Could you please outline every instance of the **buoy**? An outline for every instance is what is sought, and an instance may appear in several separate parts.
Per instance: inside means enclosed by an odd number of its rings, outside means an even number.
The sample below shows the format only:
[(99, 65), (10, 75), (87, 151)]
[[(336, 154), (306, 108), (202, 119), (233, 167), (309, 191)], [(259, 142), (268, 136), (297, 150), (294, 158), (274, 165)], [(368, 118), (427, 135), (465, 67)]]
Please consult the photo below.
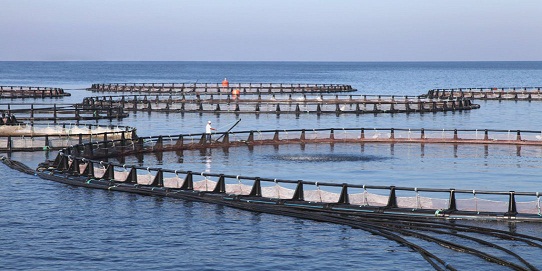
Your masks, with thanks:
[(240, 90), (238, 89), (233, 89), (232, 91), (232, 95), (240, 95)]
[(227, 79), (225, 77), (224, 80), (222, 82), (222, 87), (227, 87), (225, 88), (229, 87), (229, 83)]

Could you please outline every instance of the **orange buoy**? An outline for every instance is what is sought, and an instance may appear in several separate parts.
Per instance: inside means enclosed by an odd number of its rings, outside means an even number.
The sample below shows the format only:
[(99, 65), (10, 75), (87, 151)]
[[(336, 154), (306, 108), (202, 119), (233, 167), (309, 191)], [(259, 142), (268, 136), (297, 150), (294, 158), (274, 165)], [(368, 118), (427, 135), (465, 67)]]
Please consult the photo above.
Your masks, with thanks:
[(232, 91), (232, 95), (239, 95), (240, 94), (240, 90), (238, 89), (233, 89)]
[(227, 79), (225, 77), (224, 80), (222, 82), (222, 87), (227, 87), (225, 88), (229, 87), (229, 83)]

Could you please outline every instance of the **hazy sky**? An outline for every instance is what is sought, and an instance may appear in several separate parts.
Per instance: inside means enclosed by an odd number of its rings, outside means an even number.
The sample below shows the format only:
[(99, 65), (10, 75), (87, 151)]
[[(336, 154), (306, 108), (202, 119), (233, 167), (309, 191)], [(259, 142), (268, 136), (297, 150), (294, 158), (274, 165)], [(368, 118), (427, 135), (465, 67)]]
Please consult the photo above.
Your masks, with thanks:
[(194, 60), (257, 61), (454, 61), (542, 60), (542, 0), (321, 0), (196, 0), (192, 1), (172, 0), (0, 0), (0, 61), (15, 60), (171, 60), (190, 61)]

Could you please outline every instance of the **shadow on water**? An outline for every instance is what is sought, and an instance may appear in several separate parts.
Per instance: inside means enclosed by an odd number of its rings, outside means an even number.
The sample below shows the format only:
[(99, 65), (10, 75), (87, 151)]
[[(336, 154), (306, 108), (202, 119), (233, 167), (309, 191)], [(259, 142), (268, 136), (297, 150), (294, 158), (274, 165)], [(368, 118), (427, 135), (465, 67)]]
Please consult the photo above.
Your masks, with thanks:
[(302, 163), (323, 162), (368, 162), (381, 161), (385, 160), (392, 159), (392, 157), (383, 157), (371, 155), (355, 154), (325, 153), (327, 154), (304, 154), (294, 155), (290, 154), (286, 155), (272, 155), (268, 158), (272, 160), (282, 161)]

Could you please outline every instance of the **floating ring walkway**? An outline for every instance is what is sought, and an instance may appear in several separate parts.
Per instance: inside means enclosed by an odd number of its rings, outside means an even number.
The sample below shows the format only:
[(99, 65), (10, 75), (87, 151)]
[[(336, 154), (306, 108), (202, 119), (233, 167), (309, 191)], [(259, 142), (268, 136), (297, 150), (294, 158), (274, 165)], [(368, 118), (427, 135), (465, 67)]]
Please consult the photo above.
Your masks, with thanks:
[(134, 92), (141, 93), (145, 92), (156, 93), (181, 93), (185, 92), (192, 93), (207, 93), (211, 94), (230, 93), (237, 89), (240, 93), (247, 94), (270, 93), (320, 93), (347, 92), (357, 91), (351, 85), (335, 84), (318, 84), (284, 83), (228, 83), (227, 87), (221, 83), (111, 83), (107, 84), (93, 84), (88, 90), (98, 92)]
[(84, 125), (69, 123), (49, 125), (49, 124), (35, 124), (4, 125), (0, 126), (0, 151), (6, 151), (10, 152), (19, 151), (56, 150), (71, 146), (75, 144), (82, 144), (86, 142), (93, 142), (111, 139), (129, 139), (136, 138), (136, 129), (128, 126), (104, 126), (88, 124)]
[(68, 104), (46, 103), (34, 103), (30, 104), (24, 103), (10, 103), (6, 104), (0, 103), (0, 110), (8, 113), (9, 114), (13, 113), (17, 118), (17, 120), (30, 122), (39, 121), (51, 121), (56, 122), (90, 120), (95, 120), (106, 119), (110, 120), (115, 119), (121, 119), (127, 117), (129, 113), (125, 113), (123, 108), (114, 106), (102, 107), (95, 107), (89, 106), (81, 107), (77, 105)]
[[(318, 208), (332, 212), (337, 211), (353, 214), (366, 212), (382, 215), (396, 214), (429, 218), (510, 220), (541, 221), (540, 192), (484, 191), (360, 185), (311, 182), (218, 174), (123, 165), (96, 159), (142, 153), (221, 147), (292, 144), (413, 143), (497, 144), (542, 146), (540, 131), (518, 131), (482, 130), (479, 135), (476, 130), (445, 130), (377, 129), (353, 128), (349, 129), (335, 129), (247, 131), (225, 133), (222, 142), (206, 143), (204, 134), (178, 135), (176, 140), (167, 140), (168, 136), (161, 136), (132, 139), (121, 139), (79, 144), (67, 148), (60, 152), (55, 161), (43, 167), (43, 177), (75, 185), (153, 195), (194, 198), (204, 201), (209, 197), (214, 201), (232, 201), (272, 205), (291, 206), (297, 208)], [(502, 201), (481, 200), (480, 195), (502, 196)], [(469, 194), (473, 196), (471, 200), (455, 199), (456, 194)], [(433, 195), (440, 193), (441, 197), (420, 197), (421, 192)], [(412, 195), (403, 197), (395, 196), (398, 191)], [(515, 201), (517, 196), (530, 200), (519, 202)], [(193, 179), (201, 175), (200, 182)], [(307, 187), (315, 189), (309, 191)]]
[(503, 100), (526, 101), (542, 101), (542, 93), (541, 91), (542, 87), (511, 87), (509, 88), (464, 88), (442, 89), (436, 89), (430, 90), (423, 96), (429, 98), (447, 99), (462, 98), (468, 98), (480, 100)]
[(331, 113), (337, 114), (348, 113), (352, 114), (377, 113), (415, 113), (457, 111), (477, 109), (481, 106), (472, 103), (470, 99), (460, 98), (447, 100), (433, 99), (423, 99), (419, 97), (409, 96), (400, 97), (380, 95), (296, 95), (261, 95), (249, 97), (238, 97), (229, 94), (221, 95), (202, 95), (198, 94), (189, 96), (183, 95), (179, 96), (165, 95), (126, 95), (89, 97), (85, 98), (82, 104), (83, 109), (87, 106), (98, 107), (119, 107), (129, 111), (187, 112), (232, 113), (258, 113), (289, 114), (314, 113), (318, 114)]
[[(542, 222), (540, 192), (492, 191), (361, 185), (263, 178), (249, 176), (144, 167), (109, 162), (95, 158), (102, 157), (116, 157), (129, 153), (140, 154), (170, 150), (244, 146), (293, 144), (412, 143), (418, 142), (422, 145), (433, 143), (473, 144), (542, 145), (542, 137), (539, 131), (497, 130), (457, 130), (356, 128), (344, 129), (314, 129), (247, 131), (223, 133), (223, 141), (207, 143), (203, 134), (186, 134), (110, 140), (73, 145), (60, 151), (55, 160), (41, 163), (36, 172), (19, 162), (2, 157), (2, 162), (12, 168), (50, 180), (74, 186), (173, 198), (217, 204), (255, 212), (262, 212), (344, 225), (363, 230), (406, 246), (417, 252), (436, 270), (454, 270), (454, 257), (447, 260), (427, 249), (429, 243), (474, 256), (485, 261), (516, 270), (538, 270), (529, 259), (515, 252), (515, 248), (528, 246), (531, 251), (537, 249), (542, 250), (542, 238), (518, 233), (512, 229), (502, 230), (456, 223), (447, 223), (448, 220), (465, 219)], [(498, 243), (488, 241), (498, 239)]]
[(72, 94), (66, 92), (61, 88), (42, 87), (24, 86), (0, 86), (0, 98), (8, 98), (12, 99), (17, 98), (55, 98), (69, 96)]

